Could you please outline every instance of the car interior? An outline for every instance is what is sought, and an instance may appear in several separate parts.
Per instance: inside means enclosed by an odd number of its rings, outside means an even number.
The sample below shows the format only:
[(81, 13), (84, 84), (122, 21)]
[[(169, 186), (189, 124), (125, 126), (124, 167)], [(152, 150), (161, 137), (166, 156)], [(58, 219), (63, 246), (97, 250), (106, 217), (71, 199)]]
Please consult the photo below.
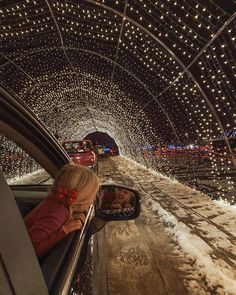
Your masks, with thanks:
[[(84, 234), (79, 232), (70, 234), (43, 257), (39, 261), (36, 256), (25, 226), (22, 218), (29, 213), (47, 194), (49, 185), (13, 185), (9, 186), (2, 171), (0, 171), (0, 191), (1, 195), (0, 202), (0, 220), (2, 224), (0, 250), (0, 294), (61, 294), (67, 290), (73, 277), (73, 273), (79, 257), (83, 242)], [(47, 133), (44, 129), (34, 118), (30, 111), (8, 95), (3, 91), (0, 100), (0, 132), (24, 150), (44, 168), (53, 178), (56, 174), (62, 165), (71, 161), (68, 156), (55, 141), (53, 146), (51, 142), (51, 135)], [(92, 207), (87, 216), (86, 225), (92, 215)]]
[[(25, 253), (21, 253), (23, 262), (27, 258), (28, 263), (32, 261), (29, 266), (29, 272), (33, 271), (34, 268), (38, 269), (37, 264), (40, 266), (49, 294), (61, 294), (63, 290), (69, 288), (69, 283), (72, 279), (75, 266), (78, 264), (82, 267), (82, 263), (78, 261), (79, 255), (81, 261), (82, 257), (78, 254), (80, 254), (85, 236), (89, 232), (84, 229), (84, 234), (81, 235), (80, 232), (71, 233), (63, 240), (55, 245), (52, 250), (37, 261), (33, 249), (29, 249), (31, 243), (28, 237), (23, 221), (23, 217), (27, 215), (32, 209), (40, 203), (42, 199), (46, 197), (49, 187), (48, 185), (26, 185), (28, 186), (20, 185), (12, 185), (10, 189), (6, 186), (7, 194), (2, 191), (2, 178), (1, 185), (1, 190), (4, 195), (8, 195), (8, 203), (9, 201), (9, 195), (11, 195), (11, 202), (9, 205), (10, 209), (6, 212), (12, 211), (14, 207), (14, 220), (17, 225), (17, 240), (15, 236), (16, 229), (13, 229), (14, 235), (11, 236), (12, 242), (7, 244), (18, 244), (19, 240), (23, 241), (27, 240), (29, 245), (24, 245)], [(12, 263), (15, 267), (15, 256), (8, 258), (7, 264), (8, 266)], [(26, 286), (22, 284), (22, 290), (25, 290)], [(85, 224), (89, 224), (89, 220), (86, 220)], [(6, 206), (0, 206), (6, 210)], [(92, 216), (91, 212), (86, 216)], [(9, 232), (10, 228), (4, 228)], [(12, 221), (12, 213), (11, 215), (11, 223)], [(25, 265), (25, 261), (21, 267)], [(19, 286), (16, 287), (19, 291)], [(2, 217), (4, 213), (1, 212)], [(13, 206), (15, 203), (17, 206)]]

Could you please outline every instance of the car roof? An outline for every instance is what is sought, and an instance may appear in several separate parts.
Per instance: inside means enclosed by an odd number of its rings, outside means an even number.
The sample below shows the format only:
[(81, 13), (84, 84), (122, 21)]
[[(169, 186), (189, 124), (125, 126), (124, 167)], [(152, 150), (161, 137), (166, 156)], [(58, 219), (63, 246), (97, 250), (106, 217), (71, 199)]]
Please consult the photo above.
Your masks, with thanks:
[(68, 143), (73, 143), (84, 142), (88, 142), (92, 144), (93, 143), (89, 140), (74, 140), (70, 141), (64, 141), (63, 144)]

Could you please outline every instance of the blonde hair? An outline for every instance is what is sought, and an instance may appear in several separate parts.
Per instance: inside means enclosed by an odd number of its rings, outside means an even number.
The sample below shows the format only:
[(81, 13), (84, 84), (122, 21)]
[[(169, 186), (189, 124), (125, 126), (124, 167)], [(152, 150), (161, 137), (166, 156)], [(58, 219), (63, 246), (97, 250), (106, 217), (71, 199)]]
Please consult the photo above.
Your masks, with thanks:
[(96, 174), (90, 169), (86, 167), (81, 165), (71, 164), (66, 164), (57, 175), (52, 186), (50, 190), (50, 197), (54, 197), (59, 187), (62, 186), (67, 190), (78, 190), (78, 196), (75, 202), (81, 204), (83, 204), (84, 201), (91, 200), (91, 202), (94, 200), (99, 187), (99, 180)]

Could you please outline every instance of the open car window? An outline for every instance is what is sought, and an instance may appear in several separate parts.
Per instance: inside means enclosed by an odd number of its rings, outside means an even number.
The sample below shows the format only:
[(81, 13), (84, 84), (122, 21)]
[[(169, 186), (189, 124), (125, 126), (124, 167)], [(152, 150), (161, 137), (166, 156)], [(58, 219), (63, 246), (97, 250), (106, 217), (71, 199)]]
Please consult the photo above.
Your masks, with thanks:
[(0, 153), (1, 161), (0, 163), (3, 174), (9, 186), (10, 185), (31, 185), (48, 184), (52, 184), (52, 179), (48, 173), (31, 157), (23, 150), (16, 144), (11, 140), (1, 133), (0, 134)]

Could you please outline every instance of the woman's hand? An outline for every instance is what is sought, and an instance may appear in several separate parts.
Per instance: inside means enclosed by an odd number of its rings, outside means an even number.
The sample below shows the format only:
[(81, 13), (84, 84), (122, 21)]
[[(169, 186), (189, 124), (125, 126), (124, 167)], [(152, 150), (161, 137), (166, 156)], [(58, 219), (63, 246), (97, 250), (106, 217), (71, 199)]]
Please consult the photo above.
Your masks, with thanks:
[(66, 235), (67, 234), (68, 234), (76, 230), (78, 230), (82, 228), (85, 221), (85, 215), (82, 213), (78, 214), (77, 213), (76, 219), (67, 221), (62, 227), (62, 228)]

